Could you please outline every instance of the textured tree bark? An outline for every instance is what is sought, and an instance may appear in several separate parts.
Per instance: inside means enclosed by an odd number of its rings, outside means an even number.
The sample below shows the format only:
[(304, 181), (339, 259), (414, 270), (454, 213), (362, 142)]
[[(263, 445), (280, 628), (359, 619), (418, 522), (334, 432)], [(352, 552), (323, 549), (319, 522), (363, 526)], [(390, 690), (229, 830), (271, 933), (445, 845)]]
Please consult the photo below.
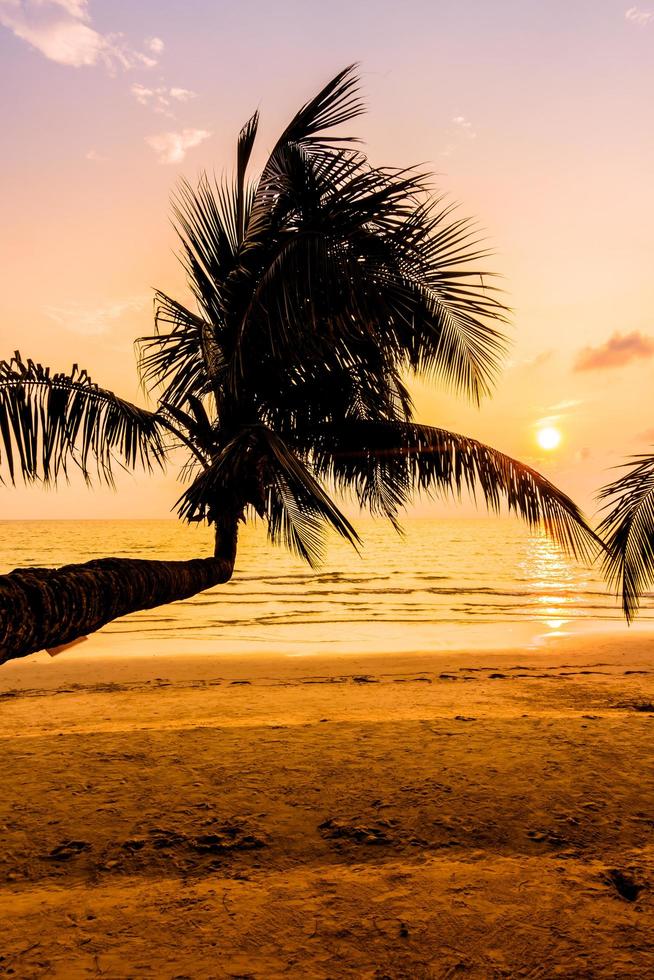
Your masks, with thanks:
[(0, 577), (0, 664), (45, 649), (57, 647), (94, 632), (112, 620), (129, 613), (186, 598), (213, 586), (227, 582), (232, 577), (237, 543), (237, 525), (234, 519), (222, 521), (216, 533), (216, 557), (183, 561), (164, 561), (116, 558), (105, 558), (55, 569), (39, 568), (19, 569)]

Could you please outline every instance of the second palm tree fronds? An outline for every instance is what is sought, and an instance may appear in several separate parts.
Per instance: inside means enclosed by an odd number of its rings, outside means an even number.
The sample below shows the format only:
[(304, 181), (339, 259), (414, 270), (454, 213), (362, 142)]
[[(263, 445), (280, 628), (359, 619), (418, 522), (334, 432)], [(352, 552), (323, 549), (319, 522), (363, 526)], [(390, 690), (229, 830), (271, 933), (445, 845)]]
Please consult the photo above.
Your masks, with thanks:
[(604, 565), (610, 584), (615, 587), (622, 598), (623, 611), (629, 622), (635, 617), (642, 595), (654, 581), (654, 456), (638, 455), (623, 467), (626, 471), (621, 477), (604, 487), (599, 494), (599, 499), (604, 502), (604, 509), (608, 511), (598, 529), (605, 542), (606, 550)]

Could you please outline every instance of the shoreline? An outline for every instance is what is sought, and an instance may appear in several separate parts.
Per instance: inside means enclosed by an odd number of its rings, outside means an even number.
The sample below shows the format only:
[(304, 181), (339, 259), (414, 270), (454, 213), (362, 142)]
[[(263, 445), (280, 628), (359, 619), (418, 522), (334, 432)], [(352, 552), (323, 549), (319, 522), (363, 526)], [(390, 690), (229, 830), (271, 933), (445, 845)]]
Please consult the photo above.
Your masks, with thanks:
[[(76, 648), (66, 651), (67, 660), (106, 657), (125, 659), (133, 657), (190, 656), (264, 657), (397, 656), (463, 654), (470, 650), (496, 652), (539, 648), (561, 641), (584, 644), (588, 640), (607, 638), (630, 643), (632, 637), (654, 636), (654, 623), (644, 619), (628, 626), (622, 618), (600, 620), (583, 617), (536, 619), (526, 617), (503, 621), (475, 621), (433, 620), (428, 635), (421, 630), (423, 624), (393, 620), (371, 623), (369, 633), (357, 619), (351, 622), (318, 620), (298, 638), (298, 623), (280, 624), (256, 640), (224, 637), (218, 629), (213, 635), (208, 627), (189, 631), (180, 623), (172, 629), (143, 629), (136, 614), (131, 630), (121, 621), (90, 636)], [(330, 634), (329, 640), (315, 638)]]
[(332, 663), (351, 665), (354, 672), (358, 672), (358, 665), (367, 665), (371, 670), (384, 673), (390, 662), (398, 667), (397, 674), (420, 670), (420, 665), (433, 675), (453, 664), (473, 664), (482, 659), (499, 663), (521, 655), (533, 664), (548, 663), (569, 651), (574, 657), (607, 656), (618, 667), (625, 656), (640, 661), (654, 654), (654, 629), (644, 625), (641, 629), (619, 630), (592, 627), (581, 633), (559, 632), (543, 636), (531, 644), (517, 643), (499, 647), (492, 645), (471, 650), (468, 646), (399, 652), (370, 650), (317, 652), (262, 652), (257, 651), (164, 653), (158, 652), (143, 652), (123, 654), (116, 638), (99, 635), (96, 639), (110, 641), (93, 647), (88, 642), (51, 655), (43, 651), (25, 658), (9, 661), (0, 667), (0, 695), (12, 683), (25, 686), (30, 678), (49, 688), (57, 681), (69, 679), (72, 675), (91, 676), (98, 672), (105, 676), (113, 672), (125, 677), (140, 677), (143, 670), (166, 667), (177, 679), (200, 678), (206, 669), (214, 675), (217, 668), (229, 678), (241, 675), (245, 665), (258, 676), (262, 670), (280, 671), (284, 675), (298, 675), (329, 670)]

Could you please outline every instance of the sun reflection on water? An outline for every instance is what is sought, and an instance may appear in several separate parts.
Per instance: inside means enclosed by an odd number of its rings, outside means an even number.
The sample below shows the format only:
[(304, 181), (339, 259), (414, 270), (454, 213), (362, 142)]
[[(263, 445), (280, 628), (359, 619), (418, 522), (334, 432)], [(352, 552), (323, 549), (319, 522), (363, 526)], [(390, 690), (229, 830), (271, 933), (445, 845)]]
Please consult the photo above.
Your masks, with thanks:
[(570, 618), (565, 614), (579, 601), (578, 588), (569, 561), (557, 546), (541, 532), (531, 538), (529, 551), (521, 566), (530, 591), (534, 594), (536, 606), (534, 614), (550, 631), (550, 635), (563, 635), (560, 629), (568, 624)]

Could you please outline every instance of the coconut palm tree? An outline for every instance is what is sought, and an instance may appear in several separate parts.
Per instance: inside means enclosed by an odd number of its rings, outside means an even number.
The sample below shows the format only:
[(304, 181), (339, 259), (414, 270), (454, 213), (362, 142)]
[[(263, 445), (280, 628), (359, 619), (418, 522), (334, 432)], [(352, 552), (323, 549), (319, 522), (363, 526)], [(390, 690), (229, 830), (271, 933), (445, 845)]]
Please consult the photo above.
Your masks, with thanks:
[(473, 439), (415, 423), (407, 379), (418, 374), (442, 381), (476, 401), (490, 391), (505, 346), (501, 329), (508, 315), (486, 273), (474, 267), (485, 255), (471, 223), (432, 193), (429, 176), (419, 171), (373, 167), (351, 138), (336, 139), (332, 130), (363, 112), (354, 66), (342, 71), (299, 111), (277, 141), (257, 180), (248, 180), (248, 166), (257, 131), (257, 113), (246, 123), (238, 139), (235, 177), (231, 182), (202, 178), (196, 187), (183, 182), (174, 203), (174, 215), (196, 312), (160, 292), (155, 295), (155, 333), (137, 341), (141, 381), (156, 401), (156, 410), (141, 409), (96, 386), (83, 370), (60, 375), (18, 355), (0, 366), (0, 436), (7, 476), (54, 483), (76, 464), (85, 475), (111, 481), (114, 465), (158, 467), (173, 448), (185, 447), (189, 458), (182, 475), (188, 483), (176, 505), (181, 519), (207, 522), (215, 528), (215, 556), (183, 562), (107, 558), (59, 569), (22, 569), (0, 578), (0, 661), (71, 641), (126, 613), (179, 599), (228, 580), (233, 572), (239, 523), (255, 513), (266, 522), (271, 541), (281, 541), (313, 565), (322, 559), (325, 531), (330, 527), (356, 547), (359, 535), (334, 500), (334, 492), (351, 493), (363, 507), (397, 525), (401, 509), (415, 492), (477, 490), (491, 509), (504, 502), (532, 526), (541, 525), (571, 553), (586, 553), (595, 541), (574, 502), (532, 469)]
[(604, 569), (610, 583), (622, 597), (623, 611), (628, 622), (632, 621), (636, 614), (641, 596), (654, 581), (654, 456), (638, 455), (625, 465), (626, 473), (602, 489), (598, 496), (608, 512), (599, 526), (598, 531), (605, 543)]

